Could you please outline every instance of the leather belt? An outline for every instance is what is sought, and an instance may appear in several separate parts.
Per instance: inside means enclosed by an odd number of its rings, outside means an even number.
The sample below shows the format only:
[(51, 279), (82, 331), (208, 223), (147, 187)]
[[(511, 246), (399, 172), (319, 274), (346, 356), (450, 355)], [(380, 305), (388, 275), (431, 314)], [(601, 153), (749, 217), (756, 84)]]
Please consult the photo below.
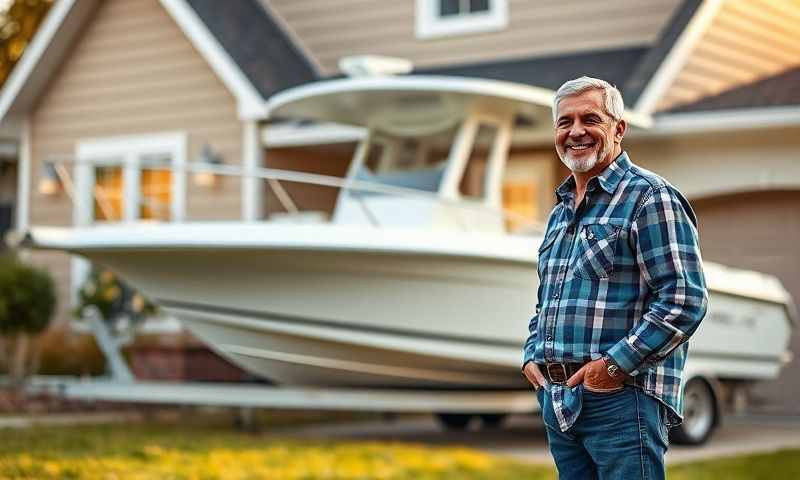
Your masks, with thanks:
[(542, 365), (540, 363), (539, 368), (547, 381), (552, 384), (564, 385), (570, 377), (578, 371), (584, 364), (580, 363), (549, 363)]

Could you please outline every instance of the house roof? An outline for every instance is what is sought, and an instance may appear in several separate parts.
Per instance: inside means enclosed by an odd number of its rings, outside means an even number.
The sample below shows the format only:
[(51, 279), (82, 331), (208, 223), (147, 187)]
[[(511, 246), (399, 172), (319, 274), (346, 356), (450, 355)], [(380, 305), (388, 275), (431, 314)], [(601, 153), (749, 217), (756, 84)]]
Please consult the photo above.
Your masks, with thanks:
[(316, 79), (317, 75), (312, 65), (281, 28), (269, 12), (256, 0), (238, 0), (234, 2), (220, 2), (216, 0), (187, 0), (188, 3), (216, 39), (263, 97), (267, 98), (277, 91)]
[(605, 79), (622, 90), (626, 103), (632, 105), (635, 100), (627, 98), (625, 88), (627, 79), (647, 52), (647, 48), (629, 48), (567, 55), (509, 60), (503, 61), (415, 70), (413, 73), (475, 77), (516, 82), (555, 90), (566, 81), (584, 75)]
[(658, 70), (662, 66), (680, 38), (686, 31), (688, 25), (697, 14), (703, 0), (685, 0), (675, 12), (660, 34), (658, 39), (641, 58), (635, 68), (630, 71), (624, 84), (623, 93), (629, 103), (633, 105), (638, 101)]
[[(464, 76), (516, 82), (555, 90), (566, 81), (584, 75), (605, 79), (619, 88), (628, 107), (636, 105), (641, 96), (658, 71), (668, 59), (677, 44), (685, 34), (688, 26), (697, 16), (704, 0), (685, 0), (674, 13), (652, 46), (631, 47), (619, 49), (601, 50), (543, 57), (518, 58), (492, 62), (485, 62), (455, 65), (446, 65), (415, 69), (412, 74)], [(329, 78), (336, 78), (342, 75), (336, 75)]]
[[(235, 2), (218, 2), (211, 0), (161, 0), (161, 4), (168, 12), (238, 101), (240, 116), (244, 119), (264, 118), (265, 112), (263, 108), (267, 97), (276, 91), (312, 80), (317, 77), (310, 63), (301, 53), (267, 10), (256, 0), (239, 0)], [(98, 0), (62, 0), (57, 2), (45, 18), (40, 28), (0, 91), (0, 123), (16, 131), (21, 128), (20, 120), (30, 109), (66, 56), (69, 48), (79, 36), (84, 24), (90, 20)]]
[[(296, 44), (277, 18), (257, 0), (239, 0), (235, 2), (220, 2), (213, 0), (160, 0), (162, 4), (238, 100), (241, 118), (265, 118), (265, 100), (275, 92), (320, 78), (313, 63)], [(670, 59), (677, 43), (685, 43), (685, 32), (705, 3), (700, 0), (684, 0), (654, 45), (556, 56), (519, 59), (461, 65), (446, 65), (422, 69), (414, 73), (464, 76), (511, 81), (552, 89), (569, 79), (582, 75), (590, 75), (606, 79), (620, 88), (628, 105), (634, 105), (658, 72), (667, 63), (681, 64)], [(15, 120), (28, 111), (63, 58), (69, 45), (81, 30), (80, 25), (91, 18), (90, 11), (96, 0), (81, 1), (61, 0), (47, 18), (0, 93), (0, 122)]]
[(761, 108), (795, 106), (800, 106), (800, 65), (773, 76), (766, 77), (750, 83), (727, 90), (715, 95), (705, 97), (693, 102), (677, 106), (666, 111), (670, 113), (677, 113), (726, 110), (748, 108)]

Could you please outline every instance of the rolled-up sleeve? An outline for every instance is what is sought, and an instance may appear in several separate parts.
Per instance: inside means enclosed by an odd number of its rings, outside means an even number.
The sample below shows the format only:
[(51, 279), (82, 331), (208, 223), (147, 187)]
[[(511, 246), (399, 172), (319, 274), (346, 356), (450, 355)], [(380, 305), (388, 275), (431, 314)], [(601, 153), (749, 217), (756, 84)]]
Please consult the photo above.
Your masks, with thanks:
[(691, 209), (682, 197), (668, 186), (662, 186), (653, 189), (635, 214), (631, 229), (630, 241), (635, 251), (638, 267), (651, 292), (652, 298), (641, 320), (628, 332), (627, 336), (611, 347), (606, 354), (628, 374), (636, 374), (642, 365), (661, 361), (692, 335), (699, 325), (707, 309), (708, 297), (699, 248), (698, 236), (694, 216)]

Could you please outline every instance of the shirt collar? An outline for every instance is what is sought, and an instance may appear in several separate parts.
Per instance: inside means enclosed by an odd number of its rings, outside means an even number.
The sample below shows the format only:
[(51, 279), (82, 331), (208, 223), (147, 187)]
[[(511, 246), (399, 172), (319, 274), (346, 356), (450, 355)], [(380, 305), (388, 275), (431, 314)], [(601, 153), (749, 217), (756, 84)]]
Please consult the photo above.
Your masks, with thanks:
[[(632, 164), (628, 157), (627, 153), (623, 151), (601, 174), (590, 180), (588, 188), (592, 190), (595, 179), (608, 194), (613, 194), (624, 176)], [(569, 196), (573, 196), (575, 191), (575, 181), (573, 176), (569, 175), (556, 190), (556, 195), (559, 200), (563, 201)]]

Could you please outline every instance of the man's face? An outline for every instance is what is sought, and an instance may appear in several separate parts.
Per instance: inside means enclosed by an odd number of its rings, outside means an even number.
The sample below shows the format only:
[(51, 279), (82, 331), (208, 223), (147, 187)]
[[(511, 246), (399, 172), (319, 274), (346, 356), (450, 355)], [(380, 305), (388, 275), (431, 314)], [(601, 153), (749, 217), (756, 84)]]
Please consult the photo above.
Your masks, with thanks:
[(564, 164), (573, 172), (588, 172), (597, 165), (610, 163), (615, 156), (615, 145), (620, 143), (624, 132), (624, 122), (615, 120), (605, 111), (603, 91), (592, 89), (577, 95), (566, 97), (559, 102), (555, 130), (555, 144), (557, 153)]

